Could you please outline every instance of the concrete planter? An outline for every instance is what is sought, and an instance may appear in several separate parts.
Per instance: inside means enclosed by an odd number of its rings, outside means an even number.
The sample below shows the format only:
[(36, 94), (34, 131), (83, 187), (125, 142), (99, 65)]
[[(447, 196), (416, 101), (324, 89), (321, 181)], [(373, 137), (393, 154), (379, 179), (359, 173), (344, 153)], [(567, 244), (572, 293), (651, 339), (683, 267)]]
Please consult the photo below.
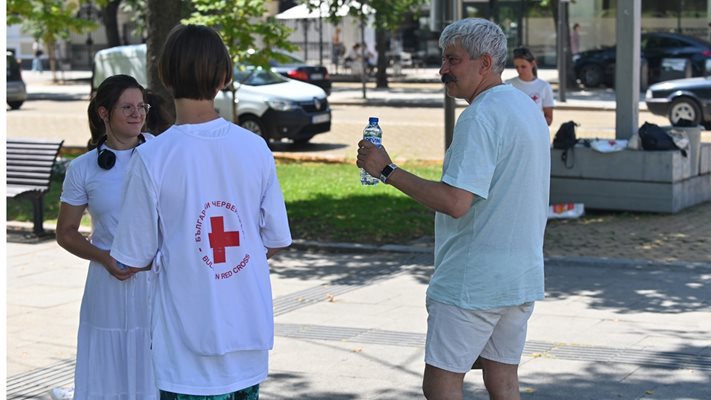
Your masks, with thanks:
[[(691, 206), (711, 200), (711, 143), (701, 143), (691, 139), (691, 150), (687, 157), (682, 156), (681, 151), (643, 151), (627, 150), (610, 153), (601, 153), (586, 147), (577, 147), (568, 154), (568, 163), (567, 168), (561, 159), (562, 150), (551, 149), (551, 204), (572, 202), (584, 204), (587, 209), (598, 209), (674, 213)], [(699, 128), (685, 128), (694, 130)]]

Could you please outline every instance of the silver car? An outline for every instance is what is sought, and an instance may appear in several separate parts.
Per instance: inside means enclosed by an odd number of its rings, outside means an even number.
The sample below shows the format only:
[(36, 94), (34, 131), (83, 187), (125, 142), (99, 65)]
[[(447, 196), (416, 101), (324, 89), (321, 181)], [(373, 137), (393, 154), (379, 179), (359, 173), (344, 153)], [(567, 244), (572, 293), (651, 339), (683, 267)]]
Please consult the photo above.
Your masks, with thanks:
[(7, 51), (7, 64), (6, 71), (7, 75), (6, 82), (6, 100), (9, 107), (14, 110), (20, 108), (27, 98), (27, 93), (25, 84), (22, 78), (20, 66), (12, 52)]

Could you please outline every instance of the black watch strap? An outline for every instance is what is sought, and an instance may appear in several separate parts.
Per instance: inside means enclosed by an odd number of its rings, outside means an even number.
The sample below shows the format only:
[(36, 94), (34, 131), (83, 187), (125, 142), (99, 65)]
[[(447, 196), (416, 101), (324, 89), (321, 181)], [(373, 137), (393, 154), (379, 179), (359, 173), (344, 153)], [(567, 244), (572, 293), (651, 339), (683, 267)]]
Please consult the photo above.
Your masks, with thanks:
[(386, 165), (381, 172), (379, 179), (384, 183), (387, 183), (387, 181), (390, 176), (398, 167), (393, 163)]

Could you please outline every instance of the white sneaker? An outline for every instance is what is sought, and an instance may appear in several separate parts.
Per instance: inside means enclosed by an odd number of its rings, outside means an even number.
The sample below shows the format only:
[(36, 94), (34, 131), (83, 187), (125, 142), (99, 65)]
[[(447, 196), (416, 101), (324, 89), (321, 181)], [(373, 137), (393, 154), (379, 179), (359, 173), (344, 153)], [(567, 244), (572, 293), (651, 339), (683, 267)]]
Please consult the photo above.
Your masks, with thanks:
[(52, 388), (49, 393), (52, 400), (72, 400), (74, 396), (74, 388)]

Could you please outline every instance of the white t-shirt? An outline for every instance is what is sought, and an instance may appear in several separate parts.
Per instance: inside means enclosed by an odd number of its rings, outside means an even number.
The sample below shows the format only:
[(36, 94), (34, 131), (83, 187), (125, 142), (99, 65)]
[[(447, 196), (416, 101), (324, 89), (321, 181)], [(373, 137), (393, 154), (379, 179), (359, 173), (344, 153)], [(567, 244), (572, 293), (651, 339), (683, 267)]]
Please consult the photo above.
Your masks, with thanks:
[[(92, 227), (90, 240), (93, 245), (103, 250), (110, 250), (113, 239), (113, 235), (117, 227), (120, 208), (123, 182), (125, 171), (135, 149), (121, 150), (114, 150), (103, 145), (101, 149), (106, 149), (114, 153), (116, 160), (114, 167), (108, 170), (100, 168), (97, 163), (98, 153), (96, 149), (85, 153), (73, 160), (70, 164), (66, 174), (60, 201), (73, 206), (81, 206), (86, 205), (91, 218)], [(149, 141), (155, 137), (148, 133), (143, 133), (145, 140)]]
[(127, 175), (123, 209), (111, 253), (117, 260), (132, 266), (146, 265), (155, 258), (154, 270), (158, 275), (154, 305), (153, 350), (157, 384), (160, 389), (183, 394), (212, 395), (236, 391), (260, 382), (267, 376), (267, 351), (273, 347), (273, 315), (272, 296), (265, 248), (282, 248), (292, 244), (284, 201), (277, 177), (273, 156), (263, 139), (223, 119), (219, 118), (202, 124), (173, 126), (150, 143), (139, 147), (132, 160)]
[(513, 77), (505, 82), (511, 85), (527, 94), (541, 109), (549, 107), (554, 107), (554, 98), (552, 89), (550, 84), (542, 79), (536, 78), (531, 81), (524, 81), (517, 77)]
[(468, 212), (459, 219), (437, 212), (435, 218), (435, 269), (427, 291), (427, 296), (436, 301), (466, 309), (488, 309), (518, 305), (544, 298), (543, 243), (549, 198), (550, 164), (549, 130), (537, 107), (521, 92), (508, 85), (499, 85), (479, 94), (460, 116), (455, 126), (452, 143), (445, 155), (442, 179), (446, 184), (474, 193), (476, 199)]

